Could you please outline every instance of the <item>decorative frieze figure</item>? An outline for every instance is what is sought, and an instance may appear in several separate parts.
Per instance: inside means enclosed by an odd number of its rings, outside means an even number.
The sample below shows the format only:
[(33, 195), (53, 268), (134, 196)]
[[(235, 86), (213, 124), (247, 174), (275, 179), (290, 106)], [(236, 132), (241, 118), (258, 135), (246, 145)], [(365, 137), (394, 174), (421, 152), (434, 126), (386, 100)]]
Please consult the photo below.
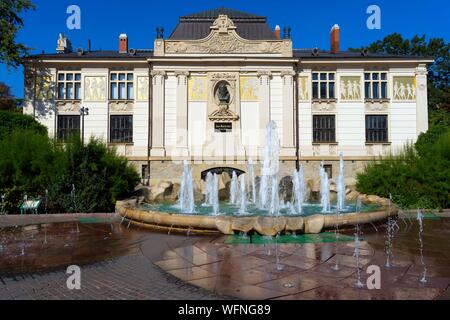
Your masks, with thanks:
[(300, 76), (298, 79), (298, 85), (299, 101), (303, 102), (305, 101), (309, 101), (310, 97), (309, 90), (310, 83), (309, 85), (309, 77), (307, 76)]
[(416, 101), (416, 84), (415, 77), (393, 76), (393, 99), (397, 101)]
[(205, 77), (191, 77), (189, 80), (188, 84), (189, 90), (189, 101), (206, 101), (207, 99), (207, 78)]
[(362, 99), (361, 90), (361, 77), (357, 76), (341, 76), (340, 79), (340, 96), (342, 101), (359, 101)]
[(258, 81), (257, 77), (252, 77), (244, 76), (240, 78), (240, 87), (241, 101), (259, 101), (259, 90)]
[(102, 76), (86, 76), (85, 79), (85, 100), (88, 101), (102, 101), (106, 100), (106, 78)]

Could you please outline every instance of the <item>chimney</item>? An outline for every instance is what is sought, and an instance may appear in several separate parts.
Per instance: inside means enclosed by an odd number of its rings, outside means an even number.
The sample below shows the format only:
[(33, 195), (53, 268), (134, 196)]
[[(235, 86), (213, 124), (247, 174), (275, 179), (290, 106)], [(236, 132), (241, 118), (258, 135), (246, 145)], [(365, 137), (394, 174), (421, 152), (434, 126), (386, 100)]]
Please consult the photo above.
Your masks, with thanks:
[(125, 34), (121, 34), (119, 38), (119, 53), (128, 53), (128, 36)]
[(336, 24), (332, 27), (330, 36), (331, 40), (331, 53), (335, 54), (336, 53), (340, 51), (340, 30), (339, 25)]
[(277, 40), (281, 40), (281, 29), (279, 25), (276, 25), (275, 29), (275, 33)]

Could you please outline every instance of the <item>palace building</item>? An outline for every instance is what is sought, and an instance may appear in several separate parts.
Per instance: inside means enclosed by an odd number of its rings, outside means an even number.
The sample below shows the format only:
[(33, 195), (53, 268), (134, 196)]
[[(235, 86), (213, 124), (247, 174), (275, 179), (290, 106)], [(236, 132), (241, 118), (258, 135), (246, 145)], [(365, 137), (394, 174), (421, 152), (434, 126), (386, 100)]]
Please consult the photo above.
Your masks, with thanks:
[(245, 172), (245, 161), (260, 162), (265, 144), (265, 128), (271, 120), (276, 123), (280, 140), (282, 171), (289, 176), (299, 164), (305, 165), (307, 175), (316, 177), (319, 164), (323, 160), (332, 177), (337, 176), (339, 155), (344, 153), (347, 175), (352, 178), (369, 161), (398, 150), (408, 142), (414, 142), (420, 134), (428, 130), (427, 66), (433, 59), (420, 57), (340, 51), (340, 28), (336, 24), (331, 30), (329, 50), (313, 49), (295, 49), (290, 36), (291, 28), (270, 27), (266, 17), (221, 8), (181, 17), (175, 30), (165, 39), (163, 28), (158, 28), (153, 49), (129, 49), (127, 34), (119, 35), (117, 51), (72, 50), (69, 39), (60, 34), (56, 53), (30, 56), (25, 60), (25, 113), (33, 115), (48, 128), (49, 134), (63, 143), (70, 134), (83, 134), (85, 141), (92, 137), (101, 138), (124, 155), (146, 176), (149, 170), (152, 179), (179, 179), (181, 171), (180, 161), (192, 161), (195, 176), (200, 177), (204, 172), (213, 168), (232, 168)]

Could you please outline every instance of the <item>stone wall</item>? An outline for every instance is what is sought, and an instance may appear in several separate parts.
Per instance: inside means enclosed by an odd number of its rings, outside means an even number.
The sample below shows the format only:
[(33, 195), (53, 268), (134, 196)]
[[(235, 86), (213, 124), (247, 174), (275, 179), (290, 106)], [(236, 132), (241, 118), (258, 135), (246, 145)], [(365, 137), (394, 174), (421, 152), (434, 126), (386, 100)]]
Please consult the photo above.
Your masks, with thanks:
[[(183, 169), (183, 165), (181, 161), (176, 162), (170, 161), (152, 161), (150, 173), (151, 177), (150, 182), (150, 186), (145, 193), (145, 196), (148, 201), (173, 201), (177, 199)], [(191, 162), (196, 192), (196, 197), (201, 201), (201, 195), (205, 188), (205, 184), (201, 177), (202, 172), (217, 168), (230, 168), (246, 172), (247, 170), (247, 164), (243, 162), (216, 163), (200, 162)], [(305, 179), (312, 199), (317, 198), (320, 188), (319, 169), (321, 161), (305, 161), (300, 163), (305, 166)], [(292, 187), (291, 178), (296, 166), (295, 161), (281, 161), (280, 166), (280, 184), (282, 193), (289, 202)], [(362, 161), (345, 161), (345, 178), (348, 194), (355, 190), (356, 180), (356, 175), (363, 170), (366, 162)], [(332, 165), (332, 178), (330, 179), (332, 200), (334, 200), (336, 195), (336, 185), (335, 180), (338, 176), (339, 172), (339, 161), (324, 161), (325, 165)], [(225, 173), (219, 178), (220, 198), (225, 200), (228, 196), (230, 183), (231, 180), (229, 175)], [(148, 164), (144, 161), (134, 161), (130, 162), (136, 167), (140, 174), (143, 166)], [(255, 173), (257, 177), (260, 175), (262, 163), (255, 163)], [(144, 185), (148, 182), (143, 180)]]

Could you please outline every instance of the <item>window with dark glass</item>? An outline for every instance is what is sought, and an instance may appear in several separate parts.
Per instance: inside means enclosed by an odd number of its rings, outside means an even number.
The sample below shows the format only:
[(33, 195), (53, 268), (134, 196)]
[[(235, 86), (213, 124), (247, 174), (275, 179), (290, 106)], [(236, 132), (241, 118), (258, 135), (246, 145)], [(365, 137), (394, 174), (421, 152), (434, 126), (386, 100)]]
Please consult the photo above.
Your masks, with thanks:
[(316, 143), (332, 143), (336, 142), (336, 138), (335, 115), (321, 115), (319, 116), (313, 116), (313, 141)]
[(133, 73), (120, 72), (114, 72), (110, 74), (110, 100), (134, 100), (134, 77)]
[(133, 143), (133, 116), (126, 115), (115, 115), (111, 116), (110, 131), (110, 143)]
[(318, 100), (322, 100), (335, 99), (335, 73), (323, 72), (319, 73), (317, 72), (312, 74), (312, 83), (313, 99)]
[(59, 72), (57, 78), (58, 79), (57, 84), (57, 94), (58, 100), (81, 100), (81, 73), (65, 72)]
[(68, 140), (71, 136), (80, 134), (80, 116), (76, 115), (72, 115), (68, 116), (64, 115), (59, 115), (58, 118), (57, 129), (57, 133), (58, 141), (59, 141), (63, 142)]
[(369, 100), (386, 99), (388, 95), (387, 90), (387, 72), (365, 72), (365, 98)]
[(366, 142), (371, 143), (388, 142), (388, 119), (387, 115), (367, 115), (366, 118)]

